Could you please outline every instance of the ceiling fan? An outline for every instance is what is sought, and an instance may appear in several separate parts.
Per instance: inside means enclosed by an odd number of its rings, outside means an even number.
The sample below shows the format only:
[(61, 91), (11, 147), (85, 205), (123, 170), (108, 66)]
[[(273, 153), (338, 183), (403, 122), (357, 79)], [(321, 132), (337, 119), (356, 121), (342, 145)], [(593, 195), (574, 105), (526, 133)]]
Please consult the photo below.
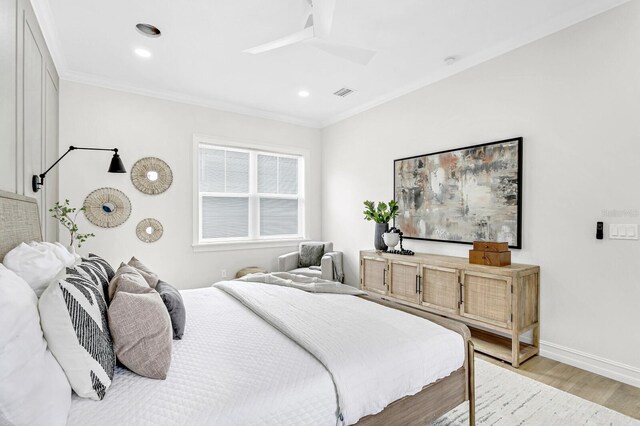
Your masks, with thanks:
[(333, 42), (328, 39), (330, 34), (333, 21), (336, 0), (306, 0), (311, 9), (303, 29), (299, 31), (279, 39), (257, 46), (244, 50), (245, 53), (258, 54), (303, 42), (307, 42), (317, 48), (331, 54), (362, 65), (367, 65), (376, 53), (375, 51), (358, 47)]

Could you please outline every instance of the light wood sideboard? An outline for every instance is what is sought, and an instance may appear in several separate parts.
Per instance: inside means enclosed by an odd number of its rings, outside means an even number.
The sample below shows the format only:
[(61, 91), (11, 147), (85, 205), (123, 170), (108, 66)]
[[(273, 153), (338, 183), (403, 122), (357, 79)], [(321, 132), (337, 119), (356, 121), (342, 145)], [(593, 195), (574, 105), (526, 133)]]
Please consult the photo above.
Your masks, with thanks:
[[(372, 295), (458, 320), (470, 326), (476, 351), (490, 355), (510, 363), (515, 367), (539, 352), (539, 282), (540, 268), (534, 265), (514, 264), (503, 267), (498, 267), (470, 264), (466, 258), (417, 253), (413, 256), (403, 256), (370, 250), (360, 252), (360, 287)], [(532, 331), (532, 344), (521, 343), (521, 334)]]

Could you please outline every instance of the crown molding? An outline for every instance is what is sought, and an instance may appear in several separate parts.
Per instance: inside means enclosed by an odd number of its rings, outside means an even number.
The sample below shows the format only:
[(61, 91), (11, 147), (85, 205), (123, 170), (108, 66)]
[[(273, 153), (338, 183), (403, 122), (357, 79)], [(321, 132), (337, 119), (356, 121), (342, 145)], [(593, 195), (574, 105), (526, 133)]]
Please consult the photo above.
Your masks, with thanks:
[(193, 96), (176, 92), (142, 88), (120, 83), (112, 80), (84, 73), (72, 72), (67, 71), (59, 74), (62, 80), (95, 86), (128, 93), (150, 97), (223, 111), (282, 122), (312, 128), (321, 128), (320, 122), (287, 115), (217, 100)]
[(48, 47), (61, 79), (151, 97), (267, 119), (313, 128), (325, 128), (402, 96), (430, 85), (523, 46), (593, 17), (632, 0), (600, 0), (579, 8), (575, 8), (520, 35), (498, 45), (458, 61), (449, 66), (441, 68), (421, 79), (349, 110), (337, 114), (325, 120), (311, 120), (208, 98), (161, 90), (145, 89), (118, 82), (110, 79), (69, 70), (57, 37), (57, 33), (51, 9), (47, 0), (31, 0), (32, 5)]
[(603, 0), (598, 2), (593, 2), (585, 7), (575, 8), (553, 19), (522, 33), (518, 36), (498, 45), (457, 61), (453, 64), (438, 70), (417, 81), (358, 106), (338, 114), (321, 122), (323, 128), (327, 127), (388, 102), (392, 100), (420, 89), (452, 76), (480, 64), (570, 27), (626, 3), (632, 0)]
[(312, 128), (321, 128), (321, 122), (260, 109), (203, 97), (199, 97), (170, 91), (146, 89), (118, 82), (114, 80), (71, 70), (65, 60), (62, 48), (58, 42), (57, 31), (50, 6), (48, 0), (31, 0), (33, 9), (61, 80), (97, 86), (114, 90), (172, 101), (260, 118), (266, 119)]

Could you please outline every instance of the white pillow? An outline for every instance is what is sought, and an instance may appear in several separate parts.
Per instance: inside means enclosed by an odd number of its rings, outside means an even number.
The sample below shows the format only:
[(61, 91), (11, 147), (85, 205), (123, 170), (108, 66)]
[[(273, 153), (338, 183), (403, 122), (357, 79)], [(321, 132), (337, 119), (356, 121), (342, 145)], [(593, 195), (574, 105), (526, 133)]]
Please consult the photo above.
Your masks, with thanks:
[(77, 253), (72, 253), (64, 246), (58, 242), (53, 243), (47, 242), (35, 242), (35, 241), (28, 244), (40, 251), (50, 251), (62, 262), (64, 266), (70, 268), (75, 266), (81, 261), (81, 257)]
[(48, 349), (42, 333), (37, 306), (37, 298), (27, 283), (0, 263), (0, 424), (31, 425), (62, 425), (66, 424), (71, 402), (71, 388), (62, 369)]
[(81, 397), (101, 400), (111, 384), (115, 367), (115, 355), (107, 319), (107, 308), (99, 284), (88, 279), (79, 272), (80, 267), (71, 269), (58, 280), (52, 282), (42, 294), (38, 303), (42, 329), (50, 349), (62, 368), (73, 390)]
[(50, 282), (54, 280), (65, 267), (58, 257), (49, 249), (39, 249), (31, 246), (25, 243), (20, 244), (5, 255), (3, 262), (5, 266), (26, 281), (39, 297)]

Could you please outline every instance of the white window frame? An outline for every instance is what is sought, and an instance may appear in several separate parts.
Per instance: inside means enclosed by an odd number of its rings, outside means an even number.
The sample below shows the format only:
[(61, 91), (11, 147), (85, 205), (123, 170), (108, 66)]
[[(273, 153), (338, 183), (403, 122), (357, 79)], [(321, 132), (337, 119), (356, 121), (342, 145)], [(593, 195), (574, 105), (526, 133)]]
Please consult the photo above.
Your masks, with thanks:
[[(303, 148), (275, 145), (258, 144), (253, 142), (244, 141), (200, 135), (193, 135), (193, 251), (212, 251), (257, 248), (286, 247), (297, 247), (300, 241), (305, 241), (308, 219), (305, 207), (306, 203), (305, 195), (307, 191), (307, 165), (309, 161), (309, 151)], [(249, 194), (241, 193), (200, 192), (200, 181), (199, 152), (201, 147), (208, 147), (240, 152), (248, 152), (250, 156), (249, 181)], [(208, 195), (227, 197), (247, 197), (249, 201), (249, 237), (205, 239), (201, 238), (202, 232), (202, 197)], [(298, 194), (261, 194), (257, 192), (257, 158), (260, 154), (299, 159), (298, 166)], [(260, 236), (259, 198), (298, 199), (298, 235)]]

